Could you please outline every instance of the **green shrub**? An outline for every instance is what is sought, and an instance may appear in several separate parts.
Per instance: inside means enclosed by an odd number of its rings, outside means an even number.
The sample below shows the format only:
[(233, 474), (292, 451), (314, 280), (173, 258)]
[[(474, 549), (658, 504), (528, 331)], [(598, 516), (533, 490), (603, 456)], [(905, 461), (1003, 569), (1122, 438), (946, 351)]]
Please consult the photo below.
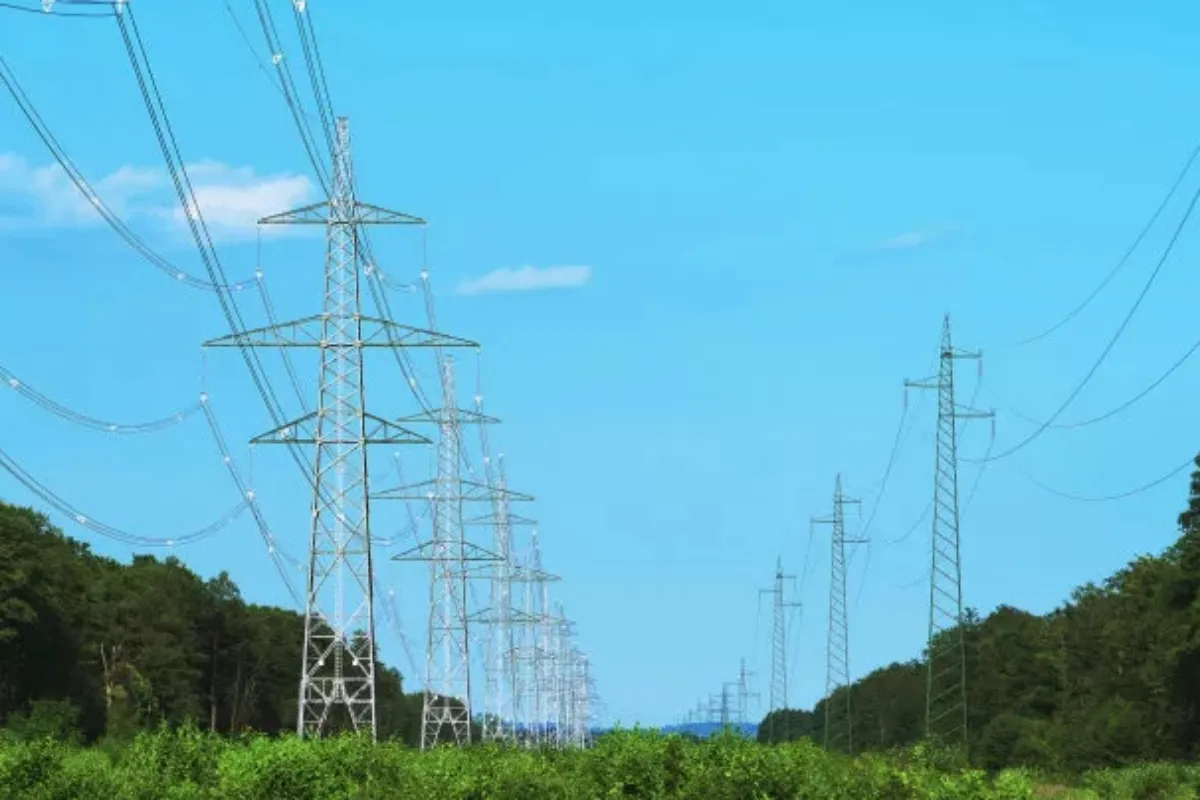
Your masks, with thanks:
[(578, 798), (678, 798), (682, 800), (1028, 800), (1181, 800), (1200, 797), (1200, 767), (1162, 764), (1090, 772), (1072, 789), (1050, 785), (1028, 770), (1007, 770), (992, 776), (965, 766), (956, 752), (921, 746), (885, 754), (872, 753), (852, 758), (828, 753), (807, 738), (769, 747), (732, 734), (699, 741), (639, 731), (618, 731), (602, 738), (589, 750), (531, 750), (486, 745), (460, 749), (445, 746), (424, 754), (391, 741), (373, 745), (361, 738), (346, 736), (314, 741), (253, 735), (229, 740), (186, 727), (142, 733), (127, 744), (86, 749), (48, 736), (34, 741), (14, 736), (0, 738), (0, 798), (15, 800), (319, 800), (389, 800), (393, 798), (436, 798), (447, 800), (574, 800)]

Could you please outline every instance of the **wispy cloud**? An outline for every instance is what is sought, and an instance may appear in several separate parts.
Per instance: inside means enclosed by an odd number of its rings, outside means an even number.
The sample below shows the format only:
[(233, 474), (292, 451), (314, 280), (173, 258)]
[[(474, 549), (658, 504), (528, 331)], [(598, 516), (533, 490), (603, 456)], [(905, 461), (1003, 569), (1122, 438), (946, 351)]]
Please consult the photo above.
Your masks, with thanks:
[(458, 294), (475, 295), (487, 293), (541, 290), (548, 289), (580, 287), (589, 282), (593, 273), (590, 266), (559, 266), (540, 268), (526, 265), (519, 268), (501, 268), (480, 277), (463, 281), (457, 287)]
[(885, 250), (901, 250), (912, 249), (928, 245), (943, 238), (954, 230), (951, 226), (940, 226), (932, 228), (910, 231), (891, 236), (878, 244), (876, 249)]
[[(234, 167), (217, 161), (207, 160), (186, 166), (198, 207), (214, 237), (226, 239), (253, 235), (258, 218), (309, 203), (315, 194), (314, 185), (305, 176), (284, 174), (259, 177), (250, 167)], [(92, 200), (81, 192), (59, 165), (35, 166), (15, 154), (0, 154), (0, 220), (6, 227), (49, 228), (89, 227), (105, 223)], [(96, 196), (116, 215), (126, 222), (149, 221), (181, 231), (187, 222), (165, 171), (127, 165), (99, 178), (87, 176)]]

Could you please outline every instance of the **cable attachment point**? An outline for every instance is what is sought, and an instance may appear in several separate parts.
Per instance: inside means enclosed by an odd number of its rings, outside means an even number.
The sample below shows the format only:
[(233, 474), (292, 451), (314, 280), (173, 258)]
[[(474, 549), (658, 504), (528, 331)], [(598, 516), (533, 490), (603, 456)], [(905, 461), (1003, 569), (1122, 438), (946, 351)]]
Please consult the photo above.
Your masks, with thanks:
[(56, 2), (56, 0), (41, 0), (41, 8), (43, 12), (47, 13), (51, 13)]

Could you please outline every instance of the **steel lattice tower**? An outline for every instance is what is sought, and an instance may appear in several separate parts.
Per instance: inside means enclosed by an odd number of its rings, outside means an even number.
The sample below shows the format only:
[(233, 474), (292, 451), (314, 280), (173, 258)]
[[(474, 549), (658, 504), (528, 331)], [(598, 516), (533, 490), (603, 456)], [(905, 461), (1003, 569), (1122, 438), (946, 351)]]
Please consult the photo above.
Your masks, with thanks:
[(938, 390), (938, 408), (935, 450), (929, 617), (927, 655), (926, 736), (948, 742), (959, 739), (966, 744), (968, 715), (964, 621), (961, 575), (957, 461), (957, 420), (971, 418), (994, 418), (994, 413), (959, 407), (955, 401), (954, 361), (960, 359), (981, 359), (981, 354), (952, 347), (950, 317), (947, 313), (944, 317), (940, 346), (938, 375), (921, 381), (905, 381), (906, 387)]
[[(829, 625), (827, 637), (827, 674), (824, 713), (824, 745), (827, 749), (844, 744), (846, 752), (853, 753), (847, 600), (846, 544), (866, 543), (861, 539), (847, 539), (845, 535), (845, 505), (861, 505), (861, 501), (844, 496), (840, 474), (836, 477), (832, 515), (812, 521), (818, 524), (830, 524), (832, 529), (831, 542), (831, 569), (829, 611)], [(833, 711), (833, 698), (839, 687), (844, 687), (844, 710)]]
[(443, 738), (443, 728), (449, 728), (453, 741), (460, 746), (470, 743), (472, 710), (465, 540), (463, 525), (461, 458), (461, 433), (458, 418), (452, 358), (442, 357), (440, 367), (443, 405), (440, 411), (436, 487), (433, 499), (433, 552), (427, 632), (426, 671), (422, 718), (422, 749), (429, 749)]
[(365, 411), (364, 348), (478, 346), (471, 342), (362, 315), (360, 285), (364, 267), (358, 245), (360, 226), (370, 224), (423, 225), (420, 218), (362, 203), (355, 198), (348, 119), (339, 116), (335, 123), (331, 193), (327, 201), (262, 219), (258, 224), (296, 224), (325, 225), (327, 234), (322, 313), (299, 320), (241, 332), (208, 342), (206, 346), (239, 347), (314, 347), (320, 352), (317, 410), (257, 437), (251, 442), (314, 445), (310, 534), (304, 636), (297, 729), (300, 736), (318, 736), (325, 730), (335, 709), (342, 709), (351, 728), (376, 734), (373, 578), (367, 444), (432, 444), (426, 437)]
[[(499, 558), (491, 575), (490, 600), (486, 621), (488, 631), (485, 676), (485, 707), (487, 711), (483, 728), (483, 738), (488, 741), (511, 741), (515, 736), (515, 677), (513, 617), (511, 599), (512, 575), (515, 569), (511, 544), (512, 528), (514, 517), (509, 508), (505, 491), (507, 482), (502, 453), (493, 464), (486, 441), (484, 460), (488, 485), (493, 487), (492, 509), (494, 528), (494, 547)], [(477, 397), (477, 409), (481, 410), (482, 400)]]
[(749, 684), (749, 677), (755, 674), (747, 670), (745, 659), (741, 658), (740, 664), (738, 686), (738, 700), (739, 722), (744, 723), (748, 720), (749, 702), (750, 698), (759, 698), (758, 694), (750, 691)]
[[(540, 744), (548, 744), (551, 740), (551, 725), (557, 714), (557, 699), (554, 689), (554, 656), (553, 621), (550, 602), (548, 580), (540, 580), (538, 584), (539, 590), (539, 637), (540, 641), (538, 662), (540, 670), (538, 677), (545, 705), (539, 718), (540, 734)], [(540, 552), (535, 539), (535, 571), (542, 572)]]
[(530, 681), (531, 697), (530, 710), (532, 715), (531, 744), (539, 746), (546, 738), (548, 710), (551, 703), (547, 677), (551, 656), (546, 624), (548, 617), (548, 582), (556, 578), (543, 572), (538, 529), (534, 528), (531, 533), (529, 567), (526, 588), (526, 613), (530, 619)]
[[(461, 424), (493, 424), (499, 421), (477, 412), (457, 408), (452, 357), (438, 353), (443, 407), (401, 421), (436, 421), (439, 429), (437, 475), (433, 480), (376, 494), (376, 499), (427, 500), (433, 509), (433, 538), (393, 557), (396, 561), (422, 561), (430, 564), (431, 574), (421, 749), (428, 749), (443, 741), (462, 746), (471, 742), (472, 706), (470, 664), (470, 622), (478, 620), (467, 613), (467, 583), (482, 569), (494, 569), (502, 557), (467, 540), (463, 528), (479, 519), (464, 520), (464, 503), (492, 503), (497, 489), (461, 476)], [(530, 500), (534, 498), (504, 491), (507, 500)], [(427, 311), (432, 320), (432, 307)]]
[(787, 709), (787, 634), (786, 613), (788, 608), (799, 608), (801, 604), (795, 601), (787, 601), (784, 597), (785, 581), (791, 581), (795, 586), (795, 575), (784, 574), (781, 557), (778, 561), (773, 588), (760, 590), (760, 594), (772, 594), (773, 610), (772, 660), (770, 692), (770, 712)]

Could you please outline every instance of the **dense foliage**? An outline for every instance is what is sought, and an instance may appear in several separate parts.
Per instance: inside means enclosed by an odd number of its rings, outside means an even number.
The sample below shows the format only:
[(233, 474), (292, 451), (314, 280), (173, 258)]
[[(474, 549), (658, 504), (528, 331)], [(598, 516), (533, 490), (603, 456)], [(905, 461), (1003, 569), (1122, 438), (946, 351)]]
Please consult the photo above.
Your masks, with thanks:
[[(1003, 605), (982, 620), (972, 613), (966, 625), (970, 758), (985, 769), (1028, 765), (1064, 774), (1158, 760), (1192, 760), (1200, 751), (1200, 461), (1197, 457), (1187, 509), (1179, 516), (1180, 538), (1161, 555), (1139, 557), (1101, 584), (1080, 586), (1063, 606), (1042, 617)], [(850, 686), (855, 749), (876, 750), (911, 744), (922, 736), (924, 725), (925, 664), (920, 660), (879, 669)], [(759, 727), (759, 739), (823, 738), (824, 702), (811, 711), (790, 710), (769, 715)], [(846, 697), (840, 691), (831, 701), (844, 709)]]
[[(204, 582), (177, 560), (138, 556), (128, 565), (94, 555), (82, 544), (66, 537), (35, 511), (0, 504), (0, 721), (13, 732), (67, 731), (87, 742), (106, 736), (126, 739), (163, 721), (174, 724), (197, 719), (204, 729), (226, 733), (250, 729), (267, 733), (294, 730), (297, 710), (296, 680), (303, 637), (303, 619), (294, 612), (245, 603), (227, 574)], [(377, 699), (382, 736), (414, 741), (419, 737), (420, 695), (403, 695), (400, 673), (384, 664), (377, 667)]]
[(919, 751), (900, 758), (870, 757), (855, 759), (831, 756), (807, 741), (769, 748), (732, 736), (700, 741), (633, 732), (604, 736), (591, 749), (552, 751), (442, 748), (426, 754), (398, 744), (372, 745), (349, 737), (312, 741), (250, 737), (235, 741), (185, 728), (142, 735), (130, 745), (110, 754), (106, 748), (81, 749), (49, 741), (0, 743), (0, 783), (13, 799), (68, 800), (105, 797), (114, 800), (302, 800), (359, 800), (391, 798), (575, 800), (601, 797), (690, 798), (697, 800), (757, 800), (803, 798), (826, 800), (924, 800), (928, 799), (1013, 800), (1032, 797), (1033, 783), (1016, 771), (990, 779), (980, 771), (949, 769)]

